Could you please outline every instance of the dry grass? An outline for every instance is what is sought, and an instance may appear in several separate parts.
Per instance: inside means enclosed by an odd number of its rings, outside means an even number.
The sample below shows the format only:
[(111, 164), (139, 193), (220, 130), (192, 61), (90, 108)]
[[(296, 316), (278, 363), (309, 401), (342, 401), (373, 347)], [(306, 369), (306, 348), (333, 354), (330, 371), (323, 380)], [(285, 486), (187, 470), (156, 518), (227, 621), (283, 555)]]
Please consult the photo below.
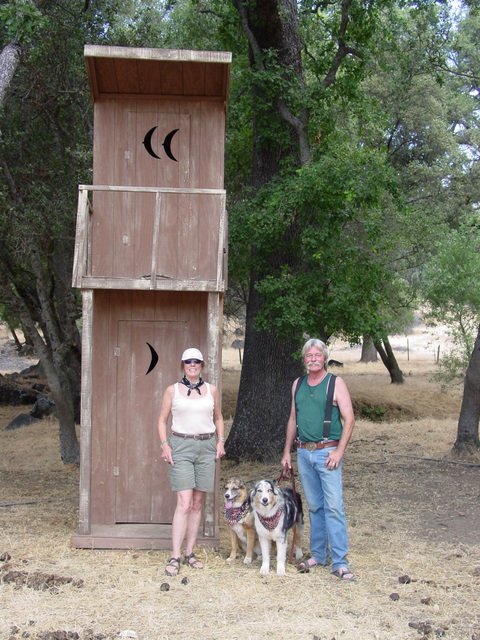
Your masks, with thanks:
[[(357, 401), (394, 409), (402, 420), (377, 423), (359, 419), (346, 457), (344, 471), (345, 497), (350, 536), (350, 560), (358, 581), (348, 585), (337, 580), (326, 568), (306, 574), (298, 574), (293, 566), (287, 566), (287, 576), (259, 576), (259, 562), (247, 567), (239, 559), (231, 565), (225, 561), (229, 548), (226, 525), (221, 521), (221, 547), (218, 552), (198, 549), (206, 569), (196, 572), (183, 566), (179, 578), (169, 579), (170, 591), (160, 591), (168, 552), (76, 550), (71, 547), (70, 538), (77, 525), (78, 469), (63, 466), (58, 458), (57, 425), (53, 420), (13, 432), (0, 431), (0, 526), (2, 532), (0, 554), (8, 552), (12, 559), (0, 565), (1, 595), (0, 640), (23, 637), (40, 638), (117, 638), (119, 633), (142, 640), (193, 639), (203, 640), (230, 639), (368, 640), (373, 639), (403, 640), (424, 637), (419, 623), (429, 623), (433, 633), (451, 640), (468, 640), (480, 633), (480, 491), (478, 459), (461, 465), (451, 455), (460, 401), (460, 389), (449, 395), (441, 394), (429, 381), (429, 363), (411, 363), (411, 372), (402, 388), (391, 386), (382, 365), (364, 366), (350, 362), (341, 371)], [(279, 468), (222, 461), (222, 480), (234, 474), (249, 480), (277, 476)], [(71, 582), (40, 589), (5, 581), (11, 571), (71, 578)], [(224, 377), (224, 400), (233, 402), (239, 375), (232, 362)], [(398, 582), (406, 574), (411, 581)], [(36, 502), (3, 506), (15, 502)]]

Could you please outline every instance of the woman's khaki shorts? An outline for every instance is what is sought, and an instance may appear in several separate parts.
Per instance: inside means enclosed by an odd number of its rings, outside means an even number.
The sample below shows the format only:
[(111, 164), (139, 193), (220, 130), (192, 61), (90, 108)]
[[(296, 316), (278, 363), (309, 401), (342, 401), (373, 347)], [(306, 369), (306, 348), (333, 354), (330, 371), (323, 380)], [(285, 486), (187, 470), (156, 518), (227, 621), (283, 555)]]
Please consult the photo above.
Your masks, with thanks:
[(179, 491), (193, 489), (205, 492), (212, 492), (214, 488), (216, 445), (216, 439), (214, 435), (210, 439), (200, 440), (182, 438), (172, 435), (170, 443), (174, 465), (169, 465), (169, 474), (172, 491)]

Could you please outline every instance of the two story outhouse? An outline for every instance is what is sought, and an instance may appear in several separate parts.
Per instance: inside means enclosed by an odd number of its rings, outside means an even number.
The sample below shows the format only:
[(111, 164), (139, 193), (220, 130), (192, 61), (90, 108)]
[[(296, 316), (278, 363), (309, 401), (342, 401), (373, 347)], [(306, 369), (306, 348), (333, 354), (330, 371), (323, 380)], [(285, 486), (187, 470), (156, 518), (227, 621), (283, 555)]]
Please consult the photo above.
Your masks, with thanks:
[[(227, 260), (227, 226), (223, 177), (225, 125), (231, 53), (217, 52), (86, 46), (85, 55), (94, 109), (93, 184), (79, 186), (73, 285), (82, 290), (83, 312), (80, 505), (78, 530), (73, 535), (73, 545), (83, 548), (170, 548), (174, 501), (160, 447), (157, 423), (162, 396), (167, 386), (181, 378), (180, 358), (184, 349), (191, 346), (201, 349), (206, 360), (205, 378), (220, 385), (221, 359), (222, 305), (226, 282)], [(218, 547), (218, 476), (215, 494), (208, 494), (198, 544)]]

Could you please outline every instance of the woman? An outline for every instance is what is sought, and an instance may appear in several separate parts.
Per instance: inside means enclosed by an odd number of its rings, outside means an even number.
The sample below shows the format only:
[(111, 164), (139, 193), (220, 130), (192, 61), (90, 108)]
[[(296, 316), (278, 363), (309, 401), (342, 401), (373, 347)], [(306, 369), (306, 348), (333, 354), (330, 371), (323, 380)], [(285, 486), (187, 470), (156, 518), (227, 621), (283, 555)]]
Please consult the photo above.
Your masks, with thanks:
[[(158, 425), (163, 460), (169, 464), (169, 473), (172, 490), (176, 493), (176, 505), (172, 525), (172, 555), (165, 569), (166, 576), (175, 576), (179, 573), (182, 542), (186, 539), (184, 563), (195, 569), (202, 569), (203, 565), (193, 552), (200, 524), (205, 493), (214, 489), (215, 461), (224, 456), (224, 423), (220, 407), (219, 389), (203, 380), (201, 376), (204, 365), (203, 354), (197, 348), (187, 348), (182, 355), (182, 364), (183, 376), (180, 382), (169, 386), (163, 396)], [(167, 439), (167, 423), (170, 413), (172, 414), (172, 432), (170, 443)]]

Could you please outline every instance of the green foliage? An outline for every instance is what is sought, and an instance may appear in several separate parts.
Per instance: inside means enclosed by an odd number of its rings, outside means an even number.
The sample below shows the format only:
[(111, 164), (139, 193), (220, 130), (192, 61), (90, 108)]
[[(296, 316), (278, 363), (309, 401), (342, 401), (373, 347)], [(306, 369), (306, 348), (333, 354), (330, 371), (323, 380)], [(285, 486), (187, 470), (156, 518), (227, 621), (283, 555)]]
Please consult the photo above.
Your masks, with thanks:
[(422, 274), (422, 292), (427, 304), (425, 316), (429, 323), (445, 325), (454, 346), (451, 352), (444, 354), (439, 364), (437, 379), (446, 384), (452, 380), (462, 380), (471, 355), (480, 319), (480, 291), (478, 285), (480, 281), (480, 236), (477, 226), (465, 226), (457, 230), (450, 231), (438, 245), (434, 254)]
[[(257, 321), (262, 328), (270, 328), (283, 337), (295, 335), (300, 338), (303, 332), (327, 337), (333, 334), (343, 334), (357, 340), (368, 328), (373, 336), (380, 321), (379, 310), (386, 305), (389, 288), (395, 280), (391, 262), (395, 252), (395, 236), (386, 233), (387, 203), (399, 198), (394, 175), (385, 163), (381, 154), (344, 143), (317, 160), (266, 185), (250, 198), (237, 204), (231, 212), (231, 241), (238, 250), (242, 245), (246, 255), (251, 244), (254, 248), (248, 264), (253, 264), (255, 272), (262, 275), (256, 285), (265, 303)], [(234, 255), (234, 269), (245, 269)]]
[(0, 5), (0, 23), (2, 34), (4, 41), (15, 41), (27, 45), (31, 44), (36, 33), (47, 27), (48, 20), (35, 5), (33, 2), (21, 0), (10, 0), (5, 4)]
[[(344, 42), (357, 52), (343, 61), (333, 86), (326, 87), (322, 81), (331, 64), (338, 45), (339, 4), (302, 3), (301, 26), (306, 54), (304, 58), (304, 84), (277, 66), (275, 55), (269, 51), (263, 56), (264, 66), (248, 75), (244, 72), (244, 83), (262, 85), (262, 98), (249, 106), (243, 92), (242, 113), (255, 114), (256, 129), (254, 136), (246, 118), (238, 127), (230, 119), (231, 138), (242, 152), (226, 154), (233, 167), (240, 157), (244, 160), (239, 177), (230, 170), (226, 181), (235, 185), (234, 195), (230, 194), (230, 280), (246, 283), (252, 275), (264, 304), (257, 324), (286, 338), (306, 332), (327, 337), (334, 333), (356, 341), (364, 332), (379, 337), (403, 329), (414, 308), (419, 306), (418, 289), (422, 266), (434, 252), (445, 229), (457, 227), (460, 219), (472, 214), (472, 196), (478, 190), (473, 147), (461, 142), (475, 139), (476, 123), (474, 97), (460, 92), (450, 80), (448, 66), (454, 40), (448, 15), (438, 3), (428, 0), (416, 4), (387, 2), (352, 6)], [(279, 94), (295, 115), (308, 108), (312, 163), (297, 173), (293, 154), (283, 163), (283, 171), (273, 181), (256, 191), (240, 187), (248, 173), (245, 150), (251, 143), (266, 148), (288, 146), (287, 127), (275, 115), (273, 107)]]
[(378, 405), (370, 406), (364, 405), (361, 409), (361, 416), (371, 421), (378, 422), (382, 422), (386, 413), (386, 409)]

